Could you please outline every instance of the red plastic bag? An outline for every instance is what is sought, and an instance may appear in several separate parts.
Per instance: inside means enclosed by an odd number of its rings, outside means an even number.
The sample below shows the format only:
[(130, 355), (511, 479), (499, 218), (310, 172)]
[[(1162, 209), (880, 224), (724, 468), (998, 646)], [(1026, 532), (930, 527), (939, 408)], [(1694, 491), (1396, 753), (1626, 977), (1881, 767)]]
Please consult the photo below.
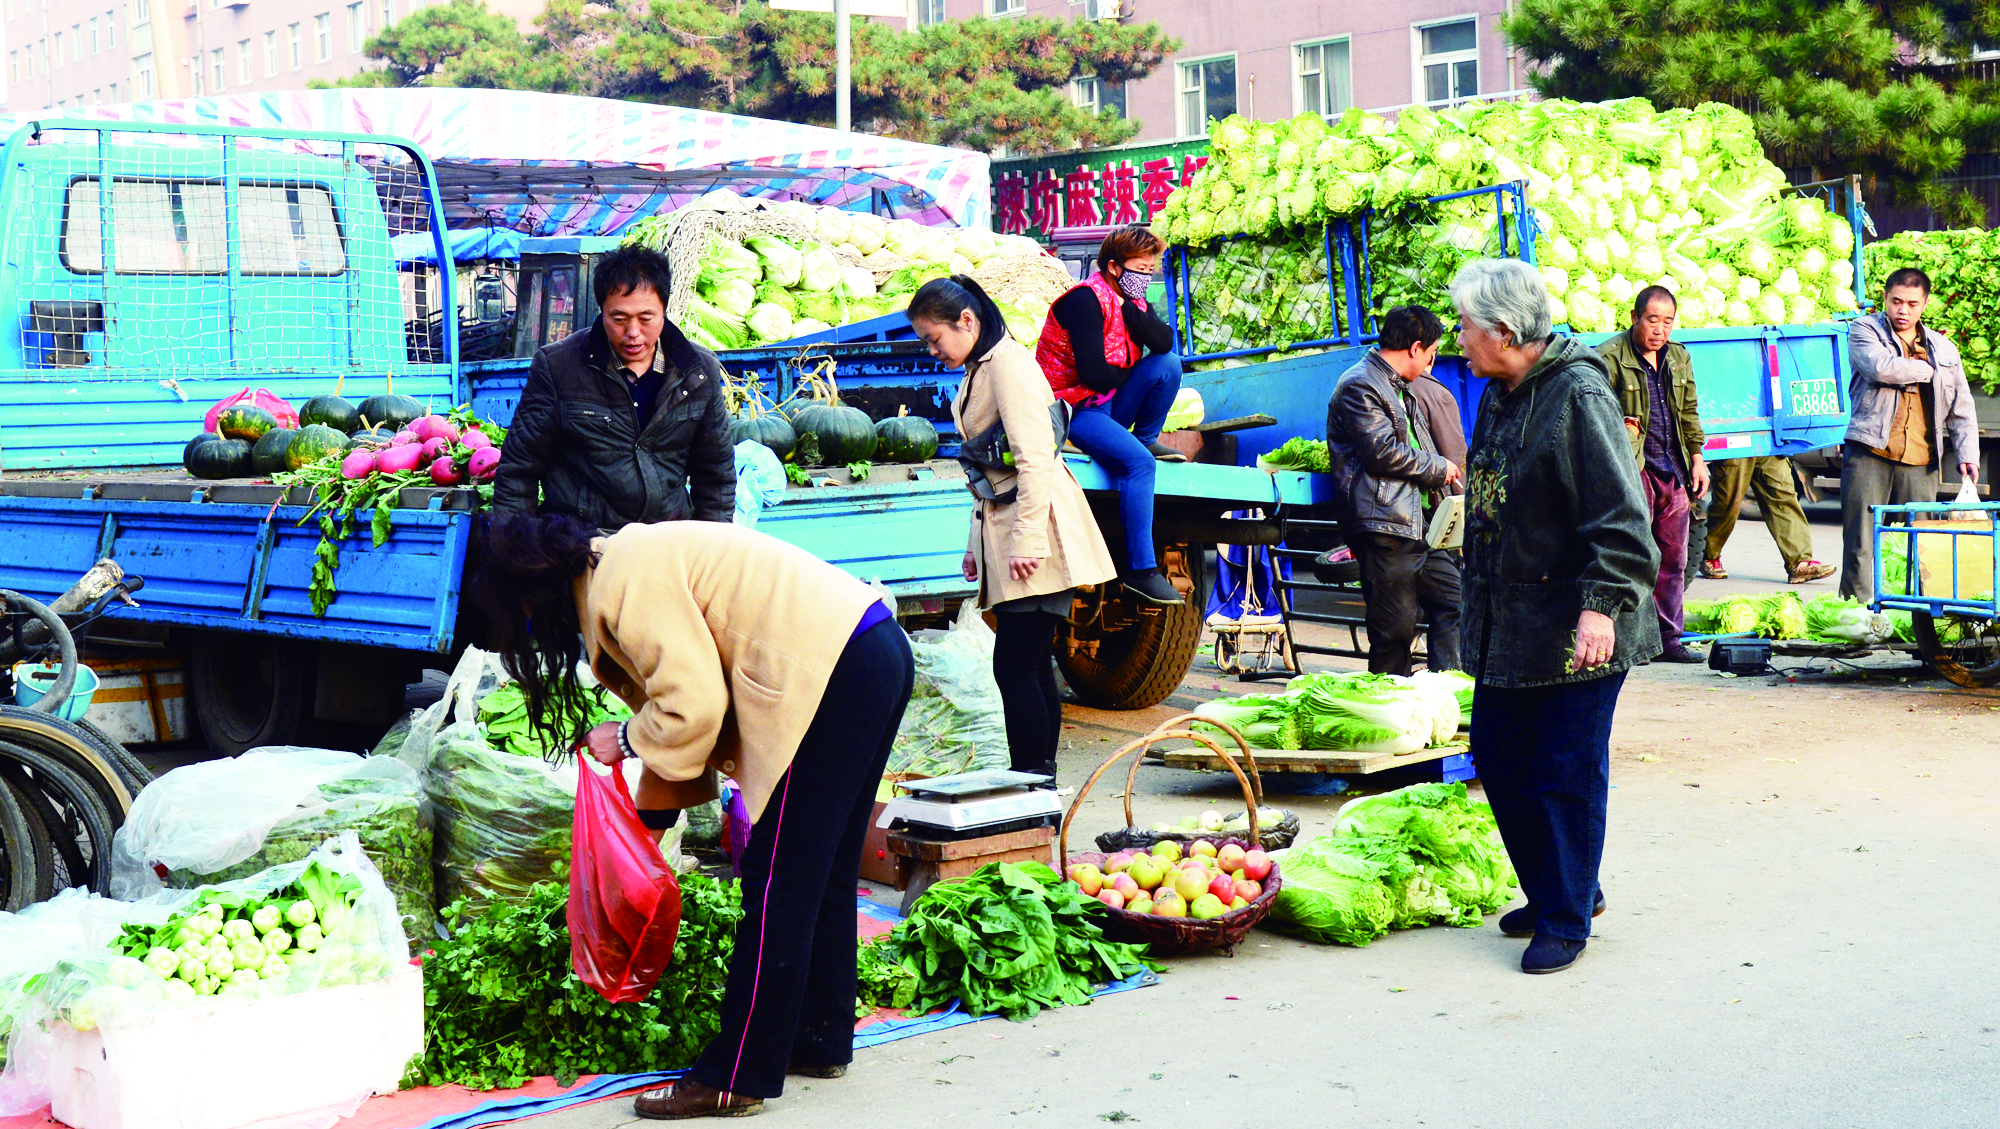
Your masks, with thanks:
[(573, 967), (578, 976), (611, 1003), (630, 1002), (647, 998), (671, 960), (683, 909), (677, 881), (648, 830), (640, 823), (634, 802), (616, 768), (602, 776), (589, 756), (579, 755), (577, 791), (573, 824), (573, 855), (566, 917), (571, 936)]
[(217, 420), (222, 411), (233, 405), (247, 401), (271, 413), (276, 420), (279, 427), (297, 429), (301, 426), (297, 411), (284, 399), (265, 389), (252, 390), (246, 387), (239, 393), (221, 400), (207, 411), (204, 422), (204, 432), (216, 433)]

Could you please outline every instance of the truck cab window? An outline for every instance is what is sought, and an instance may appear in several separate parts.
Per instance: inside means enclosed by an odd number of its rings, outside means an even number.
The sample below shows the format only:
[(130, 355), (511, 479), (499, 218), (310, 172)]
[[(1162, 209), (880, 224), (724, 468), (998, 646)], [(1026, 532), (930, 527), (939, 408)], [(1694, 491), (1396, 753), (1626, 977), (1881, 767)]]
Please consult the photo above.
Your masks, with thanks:
[[(217, 181), (117, 179), (111, 193), (113, 268), (118, 274), (225, 274), (230, 266), (224, 185)], [(243, 183), (238, 190), (239, 270), (246, 275), (339, 275), (347, 266), (338, 216), (331, 192), (320, 186)], [(64, 262), (73, 273), (92, 274), (104, 271), (103, 204), (99, 180), (79, 177), (68, 184), (61, 241)]]
[(576, 271), (574, 267), (558, 267), (547, 273), (547, 304), (540, 344), (545, 345), (559, 341), (574, 332)]

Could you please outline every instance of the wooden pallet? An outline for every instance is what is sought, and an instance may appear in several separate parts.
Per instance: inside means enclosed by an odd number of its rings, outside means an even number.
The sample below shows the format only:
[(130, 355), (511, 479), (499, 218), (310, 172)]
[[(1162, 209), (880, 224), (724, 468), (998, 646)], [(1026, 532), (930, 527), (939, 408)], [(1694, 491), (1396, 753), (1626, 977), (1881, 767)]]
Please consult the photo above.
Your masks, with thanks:
[[(1428, 748), (1404, 755), (1333, 750), (1253, 750), (1259, 772), (1293, 772), (1362, 775), (1441, 760), (1467, 753), (1470, 746), (1463, 740), (1439, 747)], [(1222, 760), (1206, 749), (1196, 747), (1164, 751), (1167, 766), (1179, 768), (1225, 770)]]

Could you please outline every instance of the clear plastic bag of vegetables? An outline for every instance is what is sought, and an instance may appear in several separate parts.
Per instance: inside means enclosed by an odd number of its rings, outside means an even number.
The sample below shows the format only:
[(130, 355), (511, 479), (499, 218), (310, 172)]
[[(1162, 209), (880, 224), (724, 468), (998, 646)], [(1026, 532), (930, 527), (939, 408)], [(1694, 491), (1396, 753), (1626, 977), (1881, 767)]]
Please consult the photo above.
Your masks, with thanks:
[[(451, 677), (444, 699), (419, 714), (394, 754), (403, 761), (420, 764), (436, 817), (434, 858), (437, 899), (441, 906), (466, 897), (475, 915), (495, 900), (520, 901), (538, 881), (568, 882), (577, 769), (565, 750), (552, 757), (527, 722), (526, 705), (518, 685), (509, 681), (496, 655), (469, 647)], [(594, 721), (629, 717), (629, 711), (582, 670), (578, 674), (596, 703)], [(639, 766), (628, 764), (628, 784)]]
[(911, 641), (916, 671), (913, 691), (886, 767), (886, 773), (933, 777), (971, 771), (1010, 768), (1002, 700), (991, 670), (995, 634), (988, 628), (972, 601), (966, 601), (950, 631)]
[(408, 936), (429, 937), (435, 917), (431, 864), (433, 824), (421, 774), (400, 760), (325, 749), (266, 746), (232, 758), (183, 766), (163, 775), (141, 792), (114, 842), (111, 894), (119, 899), (138, 900), (167, 887), (182, 889), (250, 877), (271, 867), (304, 859), (326, 840), (353, 831), (397, 900)]
[(379, 980), (408, 962), (408, 944), (395, 899), (351, 830), (319, 845), (309, 856), (245, 878), (188, 891), (164, 890), (141, 902), (82, 907), (94, 919), (116, 905), (123, 920), (116, 930), (95, 929), (97, 944), (66, 947), (41, 971), (23, 983), (11, 1001), (6, 1075), (0, 1078), (0, 1113), (35, 1110), (48, 1101), (52, 1055), (60, 1024), (79, 1031), (136, 1021), (166, 1010), (236, 999), (249, 1000)]

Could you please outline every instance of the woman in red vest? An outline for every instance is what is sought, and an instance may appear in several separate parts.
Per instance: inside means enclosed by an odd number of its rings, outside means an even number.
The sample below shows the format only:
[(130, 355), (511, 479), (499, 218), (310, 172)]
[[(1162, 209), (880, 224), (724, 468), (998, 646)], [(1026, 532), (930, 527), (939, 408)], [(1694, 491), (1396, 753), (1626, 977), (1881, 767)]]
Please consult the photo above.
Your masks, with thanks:
[(1181, 604), (1183, 597), (1158, 570), (1153, 535), (1155, 460), (1184, 461), (1182, 454), (1157, 442), (1180, 385), (1181, 366), (1169, 327), (1147, 309), (1144, 294), (1159, 266), (1165, 244), (1143, 225), (1128, 225), (1112, 231), (1100, 246), (1097, 271), (1054, 302), (1034, 354), (1056, 397), (1071, 405), (1070, 442), (1102, 465), (1118, 487), (1125, 544), (1122, 584), (1140, 600), (1163, 607)]

